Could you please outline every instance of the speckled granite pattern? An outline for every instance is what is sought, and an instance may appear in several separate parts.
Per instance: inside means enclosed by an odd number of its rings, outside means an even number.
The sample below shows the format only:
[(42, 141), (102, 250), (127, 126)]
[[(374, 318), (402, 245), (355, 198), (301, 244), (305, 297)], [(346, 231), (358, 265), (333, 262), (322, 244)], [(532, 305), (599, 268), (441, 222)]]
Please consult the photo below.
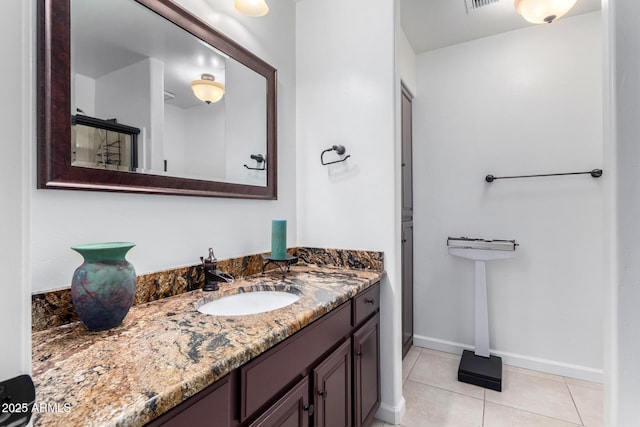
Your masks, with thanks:
[(351, 268), (366, 269), (380, 272), (384, 270), (384, 262), (383, 253), (379, 252), (356, 250), (330, 249), (317, 248), (297, 248), (296, 255), (307, 264), (315, 264), (321, 266), (334, 266)]
[[(379, 281), (384, 272), (309, 265), (292, 266), (286, 278), (274, 272), (238, 280), (233, 285), (225, 284), (216, 292), (195, 291), (133, 307), (121, 326), (107, 331), (90, 332), (79, 322), (33, 333), (33, 378), (36, 385), (36, 402), (71, 406), (68, 412), (34, 414), (35, 426), (140, 426), (155, 418), (328, 312), (366, 288)], [(284, 288), (302, 296), (298, 301), (284, 308), (261, 314), (231, 317), (206, 316), (196, 311), (197, 306), (207, 300), (231, 293), (278, 289)]]
[[(204, 278), (200, 264), (140, 275), (137, 278), (134, 305), (147, 303), (202, 288)], [(70, 289), (64, 289), (32, 295), (32, 331), (36, 332), (70, 323), (79, 320), (72, 305)], [(379, 271), (383, 271), (383, 256), (381, 252), (358, 251), (337, 249), (299, 248), (289, 248), (288, 253), (299, 256), (304, 262), (321, 266), (331, 265)], [(242, 278), (260, 273), (264, 262), (260, 254), (255, 254), (242, 257), (227, 259), (218, 261), (217, 268), (237, 278)], [(267, 270), (275, 269), (276, 265), (270, 265)]]
[(32, 295), (32, 332), (40, 331), (52, 327), (58, 326), (79, 320), (78, 316), (73, 308), (70, 289), (63, 289), (61, 290), (51, 291), (44, 293)]

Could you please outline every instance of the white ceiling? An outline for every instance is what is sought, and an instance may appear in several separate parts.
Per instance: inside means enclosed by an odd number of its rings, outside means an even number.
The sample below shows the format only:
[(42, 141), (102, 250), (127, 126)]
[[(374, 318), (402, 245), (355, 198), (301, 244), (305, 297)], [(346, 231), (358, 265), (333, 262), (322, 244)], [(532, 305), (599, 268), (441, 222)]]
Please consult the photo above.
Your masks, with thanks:
[(73, 71), (93, 79), (151, 57), (163, 62), (164, 66), (164, 90), (172, 93), (176, 97), (166, 103), (185, 109), (202, 105), (201, 101), (196, 98), (190, 88), (190, 82), (200, 78), (203, 73), (213, 74), (218, 82), (225, 83), (225, 62), (233, 60), (190, 34), (178, 28), (138, 3), (127, 0), (104, 0), (100, 1), (72, 0), (71, 24), (72, 32), (72, 53)]
[[(416, 54), (431, 50), (534, 25), (529, 23), (516, 13), (514, 6), (514, 0), (501, 0), (476, 9), (470, 9), (467, 14), (466, 0), (401, 0), (401, 25)], [(600, 9), (601, 0), (578, 0), (577, 4), (565, 17), (598, 10)]]
[[(220, 55), (211, 47), (171, 25), (142, 6), (129, 0), (104, 0), (100, 1), (72, 0), (73, 59), (75, 72), (94, 78), (139, 61), (147, 57), (153, 57), (165, 62), (165, 90), (177, 95), (170, 103), (181, 108), (188, 108), (202, 103), (193, 96), (189, 86), (190, 81), (199, 78), (202, 73), (214, 74), (217, 80), (224, 82), (224, 62), (230, 60)], [(466, 0), (401, 0), (401, 25), (415, 52), (419, 53), (532, 25), (520, 17), (515, 11), (512, 0), (499, 0), (474, 10), (466, 11)], [(568, 16), (600, 9), (600, 0), (579, 0)]]

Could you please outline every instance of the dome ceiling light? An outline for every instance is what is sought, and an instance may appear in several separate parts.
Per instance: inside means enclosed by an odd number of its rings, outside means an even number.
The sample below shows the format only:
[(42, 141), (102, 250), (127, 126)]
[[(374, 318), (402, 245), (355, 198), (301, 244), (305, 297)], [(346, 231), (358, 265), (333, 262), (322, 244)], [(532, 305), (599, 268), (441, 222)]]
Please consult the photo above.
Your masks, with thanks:
[(526, 21), (537, 24), (551, 23), (563, 16), (571, 10), (578, 0), (515, 0), (515, 9)]
[(247, 16), (254, 17), (260, 17), (265, 15), (269, 12), (269, 8), (265, 0), (235, 0), (235, 8), (241, 13)]
[(201, 80), (195, 80), (191, 82), (191, 87), (196, 97), (202, 101), (208, 104), (214, 103), (220, 101), (224, 95), (225, 91), (224, 85), (218, 82), (216, 82), (214, 76), (210, 74), (201, 74)]

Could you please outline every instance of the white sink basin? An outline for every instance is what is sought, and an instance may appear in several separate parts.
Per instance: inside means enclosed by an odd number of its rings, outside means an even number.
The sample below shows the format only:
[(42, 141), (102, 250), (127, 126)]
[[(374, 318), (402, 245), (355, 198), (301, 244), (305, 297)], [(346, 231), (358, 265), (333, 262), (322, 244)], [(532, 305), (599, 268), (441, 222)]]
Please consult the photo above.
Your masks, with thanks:
[(515, 257), (515, 251), (496, 250), (484, 249), (458, 248), (449, 247), (448, 250), (449, 254), (455, 256), (468, 259), (479, 261), (484, 261), (506, 259)]
[(225, 296), (207, 303), (196, 309), (203, 314), (222, 316), (229, 316), (248, 315), (266, 312), (278, 309), (289, 305), (299, 300), (300, 296), (288, 292), (270, 291), (255, 291), (241, 293)]

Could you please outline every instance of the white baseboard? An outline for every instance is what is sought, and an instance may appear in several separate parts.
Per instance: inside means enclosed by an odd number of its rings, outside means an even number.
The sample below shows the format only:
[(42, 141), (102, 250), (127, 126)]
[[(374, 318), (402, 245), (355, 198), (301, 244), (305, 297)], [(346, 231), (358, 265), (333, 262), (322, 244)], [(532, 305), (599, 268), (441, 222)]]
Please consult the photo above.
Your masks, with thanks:
[(375, 418), (379, 419), (389, 424), (396, 425), (401, 423), (403, 417), (406, 410), (406, 402), (403, 396), (399, 403), (395, 406), (388, 405), (383, 402), (380, 406), (375, 416)]
[[(604, 370), (583, 366), (523, 355), (505, 352), (491, 349), (491, 354), (500, 356), (505, 364), (552, 374), (584, 380), (602, 383), (604, 379)], [(456, 354), (462, 354), (462, 350), (473, 350), (474, 346), (418, 335), (414, 335), (413, 341), (415, 346)]]

